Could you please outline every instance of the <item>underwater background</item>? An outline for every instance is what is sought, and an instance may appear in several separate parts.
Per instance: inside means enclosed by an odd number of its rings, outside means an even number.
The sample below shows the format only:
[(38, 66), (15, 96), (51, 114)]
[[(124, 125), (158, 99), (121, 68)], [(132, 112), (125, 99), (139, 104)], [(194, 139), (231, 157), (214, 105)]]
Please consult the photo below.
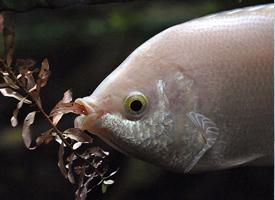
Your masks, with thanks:
[[(15, 58), (32, 58), (41, 63), (43, 58), (48, 57), (52, 73), (49, 83), (42, 92), (43, 104), (48, 112), (61, 97), (66, 89), (72, 89), (75, 98), (89, 95), (106, 76), (113, 70), (136, 48), (148, 39), (168, 27), (208, 14), (230, 9), (271, 2), (263, 0), (196, 0), (138, 1), (85, 6), (76, 6), (59, 9), (38, 9), (26, 12), (7, 13), (7, 22), (14, 26), (16, 35), (15, 46)], [(273, 167), (243, 167), (227, 170), (185, 175), (171, 172), (123, 155), (98, 141), (96, 141), (112, 154), (111, 166), (121, 168), (114, 178), (115, 184), (109, 188), (106, 194), (102, 194), (99, 187), (88, 194), (88, 199), (129, 200), (154, 199), (165, 200), (169, 199), (178, 200), (216, 199), (231, 200), (245, 199), (254, 200), (266, 200), (273, 199)], [(57, 165), (57, 159), (58, 144), (54, 143), (42, 146), (34, 151), (30, 151), (25, 148), (21, 137), (21, 127), (15, 128), (10, 127), (10, 117), (18, 101), (0, 96), (0, 199), (46, 200), (51, 199), (73, 199), (75, 188), (62, 176)], [(37, 133), (45, 128), (43, 118), (36, 121)], [(19, 117), (20, 124), (29, 110), (24, 108)], [(61, 126), (72, 124), (73, 115), (67, 120), (63, 120)]]

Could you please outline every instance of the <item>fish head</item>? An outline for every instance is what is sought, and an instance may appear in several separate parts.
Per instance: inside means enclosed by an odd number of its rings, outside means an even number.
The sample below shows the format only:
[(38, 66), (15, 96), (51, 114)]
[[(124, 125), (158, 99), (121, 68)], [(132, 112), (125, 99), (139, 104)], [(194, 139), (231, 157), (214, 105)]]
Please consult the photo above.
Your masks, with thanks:
[[(83, 115), (76, 118), (75, 123), (75, 127), (81, 128), (82, 130), (86, 130), (96, 135), (102, 139), (107, 143), (122, 152), (132, 155), (141, 155), (145, 152), (147, 148), (151, 149), (149, 141), (153, 141), (155, 137), (161, 133), (157, 126), (165, 117), (167, 118), (170, 113), (166, 104), (167, 97), (163, 97), (162, 90), (161, 92), (164, 83), (160, 81), (159, 83), (155, 80), (151, 80), (152, 77), (147, 76), (147, 77), (138, 73), (134, 69), (133, 71), (126, 66), (118, 68), (105, 79), (91, 95), (83, 98), (76, 99), (76, 103), (84, 105), (87, 111), (88, 115)], [(148, 145), (144, 145), (147, 141)]]
[[(187, 156), (193, 154), (182, 149), (185, 144), (187, 150), (197, 138), (198, 134), (191, 131), (193, 124), (187, 123), (181, 123), (187, 120), (186, 113), (194, 108), (197, 101), (193, 88), (193, 82), (188, 75), (180, 73), (177, 67), (176, 59), (169, 59), (171, 51), (167, 47), (167, 42), (163, 43), (154, 38), (137, 49), (117, 68), (102, 82), (90, 96), (77, 99), (76, 102), (85, 106), (88, 114), (80, 116), (75, 119), (75, 127), (91, 132), (116, 149), (124, 153), (158, 165), (174, 165), (166, 162), (178, 162), (179, 158), (171, 159), (171, 155), (176, 156), (186, 153)], [(179, 102), (179, 101), (184, 101), (184, 106)], [(186, 135), (183, 141), (183, 135)]]

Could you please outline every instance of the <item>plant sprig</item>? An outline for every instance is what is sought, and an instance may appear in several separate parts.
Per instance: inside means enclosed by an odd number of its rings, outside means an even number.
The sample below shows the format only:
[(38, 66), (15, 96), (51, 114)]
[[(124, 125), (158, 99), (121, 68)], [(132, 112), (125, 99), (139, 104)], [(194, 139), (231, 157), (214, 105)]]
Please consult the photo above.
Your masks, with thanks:
[[(40, 95), (42, 88), (46, 86), (51, 74), (48, 60), (44, 59), (39, 67), (33, 59), (17, 59), (13, 67), (14, 37), (15, 35), (12, 29), (0, 24), (0, 27), (3, 27), (4, 55), (0, 60), (0, 93), (6, 97), (11, 97), (19, 100), (11, 118), (11, 125), (14, 127), (18, 125), (17, 117), (23, 105), (35, 106), (36, 109), (28, 114), (24, 121), (22, 131), (22, 136), (25, 146), (31, 150), (35, 149), (41, 145), (55, 141), (59, 143), (58, 158), (58, 166), (63, 176), (73, 184), (77, 184), (77, 189), (75, 195), (76, 200), (84, 200), (89, 192), (97, 186), (102, 185), (102, 193), (106, 192), (107, 186), (115, 182), (109, 178), (118, 171), (109, 172), (108, 159), (109, 153), (97, 146), (92, 146), (93, 138), (88, 134), (77, 128), (69, 128), (63, 131), (58, 128), (58, 123), (65, 114), (72, 113), (79, 115), (88, 115), (84, 106), (73, 102), (72, 92), (68, 90), (63, 94), (63, 98), (55, 105), (49, 115), (44, 109)], [(44, 132), (33, 141), (31, 127), (34, 123), (35, 117), (39, 112), (52, 128)], [(2, 20), (3, 15), (0, 15)]]

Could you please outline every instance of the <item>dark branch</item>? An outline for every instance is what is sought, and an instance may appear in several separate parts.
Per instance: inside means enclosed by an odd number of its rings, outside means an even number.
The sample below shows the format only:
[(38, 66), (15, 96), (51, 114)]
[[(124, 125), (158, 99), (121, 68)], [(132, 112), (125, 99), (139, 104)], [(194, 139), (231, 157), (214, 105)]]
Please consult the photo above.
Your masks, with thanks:
[[(81, 5), (98, 4), (102, 4), (116, 2), (124, 2), (135, 1), (133, 0), (0, 0), (0, 11), (25, 11), (38, 8), (60, 8), (69, 6), (77, 4)], [(141, 0), (135, 0), (138, 1), (143, 1)]]

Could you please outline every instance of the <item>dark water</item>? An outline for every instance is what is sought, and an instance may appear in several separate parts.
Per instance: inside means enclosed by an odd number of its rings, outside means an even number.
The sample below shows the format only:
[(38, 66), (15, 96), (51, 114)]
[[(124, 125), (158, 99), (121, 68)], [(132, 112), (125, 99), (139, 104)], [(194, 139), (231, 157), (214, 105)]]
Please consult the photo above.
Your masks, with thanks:
[[(31, 58), (41, 61), (44, 57), (48, 57), (53, 74), (47, 87), (43, 90), (42, 97), (46, 111), (50, 110), (66, 89), (71, 88), (75, 97), (81, 97), (90, 94), (103, 79), (115, 68), (137, 47), (152, 36), (168, 27), (206, 14), (234, 8), (264, 3), (272, 1), (237, 1), (207, 1), (198, 0), (194, 1), (148, 1), (90, 6), (80, 6), (56, 10), (41, 9), (24, 13), (9, 13), (7, 20), (15, 26), (16, 38), (15, 58)], [(96, 189), (90, 193), (88, 199), (138, 200), (143, 199), (180, 199), (187, 200), (208, 199), (239, 200), (237, 199), (264, 200), (273, 199), (273, 167), (244, 167), (228, 170), (198, 174), (185, 175), (169, 172), (142, 162), (128, 158), (106, 146), (106, 149), (112, 152), (112, 165), (120, 167), (120, 171), (115, 178), (116, 183), (108, 191), (106, 195), (101, 194), (100, 189)], [(11, 129), (8, 121), (17, 102), (0, 96), (0, 157), (1, 161), (0, 170), (0, 199), (24, 199), (28, 200), (65, 199), (73, 199), (75, 189), (61, 174), (57, 166), (57, 153), (58, 145), (54, 144), (46, 145), (34, 151), (27, 151), (23, 145), (20, 134), (20, 128)], [(37, 121), (37, 132), (47, 128), (42, 119)], [(19, 115), (21, 122), (28, 111), (28, 108)], [(65, 125), (71, 123), (71, 120), (61, 122)]]

